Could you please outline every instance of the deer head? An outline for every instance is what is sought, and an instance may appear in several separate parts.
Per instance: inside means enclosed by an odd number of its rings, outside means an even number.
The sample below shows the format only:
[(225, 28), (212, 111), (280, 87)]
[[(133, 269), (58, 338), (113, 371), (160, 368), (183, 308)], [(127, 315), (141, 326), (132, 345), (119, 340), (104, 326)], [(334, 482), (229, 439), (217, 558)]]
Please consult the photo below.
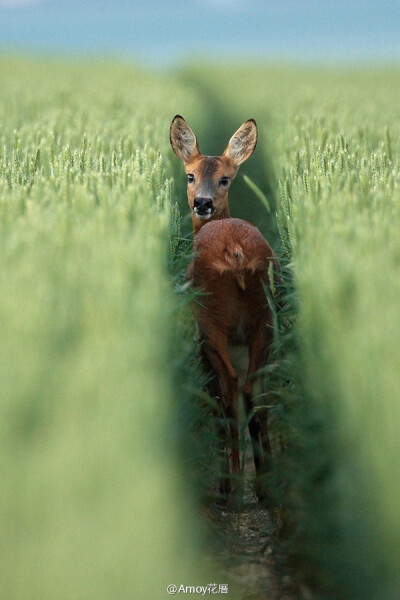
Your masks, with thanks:
[(183, 117), (176, 115), (172, 122), (170, 130), (170, 140), (172, 148), (177, 156), (183, 161), (187, 175), (188, 181), (187, 187), (188, 201), (191, 211), (193, 226), (195, 234), (208, 220), (225, 218), (230, 217), (228, 197), (229, 187), (237, 172), (240, 165), (252, 155), (257, 143), (257, 127), (254, 119), (247, 120), (232, 136), (222, 156), (207, 156), (202, 154), (198, 145), (196, 136)]

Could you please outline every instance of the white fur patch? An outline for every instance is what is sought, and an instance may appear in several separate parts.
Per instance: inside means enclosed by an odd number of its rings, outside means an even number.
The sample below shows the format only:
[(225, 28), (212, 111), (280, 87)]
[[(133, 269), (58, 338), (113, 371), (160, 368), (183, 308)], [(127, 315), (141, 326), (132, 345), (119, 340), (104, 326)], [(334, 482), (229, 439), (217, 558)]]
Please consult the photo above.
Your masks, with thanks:
[(199, 214), (195, 208), (194, 210), (195, 213), (197, 217), (198, 218), (203, 220), (207, 220), (211, 217), (212, 213), (211, 211), (205, 214)]

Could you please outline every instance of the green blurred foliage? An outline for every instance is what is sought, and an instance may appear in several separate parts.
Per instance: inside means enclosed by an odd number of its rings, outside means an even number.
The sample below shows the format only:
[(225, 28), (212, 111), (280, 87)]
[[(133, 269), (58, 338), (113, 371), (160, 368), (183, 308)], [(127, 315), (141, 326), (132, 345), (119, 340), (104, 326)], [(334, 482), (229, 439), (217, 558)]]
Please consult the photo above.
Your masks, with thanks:
[(283, 263), (290, 262), (285, 270), (287, 294), (284, 316), (286, 321), (275, 356), (279, 369), (269, 376), (270, 388), (281, 400), (275, 408), (287, 450), (276, 459), (275, 487), (291, 527), (286, 549), (292, 562), (309, 584), (320, 589), (323, 598), (386, 599), (399, 597), (400, 510), (398, 410), (400, 348), (400, 73), (395, 70), (357, 70), (268, 68), (260, 66), (221, 65), (210, 68), (197, 67), (208, 88), (218, 96), (220, 109), (227, 105), (238, 124), (251, 116), (260, 124), (264, 167), (258, 163), (254, 180), (276, 208), (276, 224), (281, 234)]
[(221, 154), (233, 132), (248, 118), (256, 118), (260, 131), (258, 149), (239, 173), (231, 191), (233, 215), (255, 222), (282, 257), (286, 298), (271, 364), (266, 371), (273, 430), (283, 438), (285, 450), (277, 455), (271, 485), (289, 520), (285, 551), (302, 578), (327, 598), (390, 600), (399, 596), (398, 563), (400, 552), (398, 405), (400, 332), (399, 245), (400, 73), (392, 70), (304, 70), (256, 65), (193, 65), (160, 76), (116, 62), (70, 63), (6, 58), (0, 61), (0, 466), (1, 470), (0, 523), (5, 549), (0, 556), (2, 597), (19, 599), (164, 598), (166, 583), (204, 584), (218, 576), (200, 563), (202, 529), (195, 515), (193, 494), (204, 501), (215, 471), (214, 431), (202, 386), (205, 380), (195, 363), (195, 327), (188, 307), (190, 296), (182, 283), (192, 247), (183, 169), (169, 147), (168, 132), (171, 118), (179, 112), (191, 123), (204, 154)]
[(74, 64), (51, 61), (4, 60), (0, 61), (0, 401), (1, 412), (0, 457), (1, 598), (23, 599), (138, 598), (151, 600), (166, 596), (167, 583), (203, 583), (212, 577), (211, 572), (202, 578), (198, 553), (200, 532), (192, 502), (193, 491), (179, 459), (177, 415), (191, 424), (195, 417), (183, 403), (190, 404), (191, 392), (182, 390), (181, 371), (185, 362), (187, 376), (191, 373), (194, 344), (176, 335), (176, 322), (188, 319), (188, 300), (174, 295), (169, 270), (177, 270), (180, 244), (180, 215), (176, 203), (168, 135), (169, 124), (177, 106), (194, 109), (194, 93), (171, 78), (159, 79), (132, 67), (109, 63)]

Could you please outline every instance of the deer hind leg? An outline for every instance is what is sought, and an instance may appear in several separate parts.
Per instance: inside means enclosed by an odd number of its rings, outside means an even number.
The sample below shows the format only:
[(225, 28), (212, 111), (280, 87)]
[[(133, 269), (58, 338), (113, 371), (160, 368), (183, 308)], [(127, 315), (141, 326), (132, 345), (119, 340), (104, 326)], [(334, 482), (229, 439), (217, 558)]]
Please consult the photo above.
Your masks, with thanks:
[(239, 482), (240, 478), (239, 434), (238, 419), (238, 376), (231, 363), (228, 353), (226, 336), (213, 337), (212, 340), (205, 335), (202, 348), (203, 352), (212, 368), (218, 376), (224, 401), (225, 412), (228, 419), (230, 437), (232, 473), (235, 479)]
[(218, 407), (214, 414), (217, 421), (218, 442), (220, 461), (220, 467), (219, 492), (224, 498), (228, 497), (231, 491), (230, 466), (229, 461), (228, 438), (225, 423), (225, 419), (223, 403), (223, 397), (220, 382), (220, 378), (213, 368), (202, 346), (201, 353), (201, 361), (205, 371), (211, 373), (211, 378), (207, 384), (207, 390), (211, 397), (215, 399)]
[(254, 331), (250, 337), (249, 344), (249, 364), (247, 376), (247, 380), (243, 388), (244, 403), (247, 417), (249, 419), (249, 431), (251, 439), (254, 461), (256, 472), (256, 492), (259, 499), (264, 501), (265, 497), (265, 482), (266, 474), (270, 471), (271, 463), (271, 449), (268, 426), (268, 413), (267, 409), (262, 409), (251, 416), (251, 413), (254, 408), (253, 395), (253, 381), (251, 377), (256, 371), (267, 363), (269, 343), (265, 322), (258, 329)]

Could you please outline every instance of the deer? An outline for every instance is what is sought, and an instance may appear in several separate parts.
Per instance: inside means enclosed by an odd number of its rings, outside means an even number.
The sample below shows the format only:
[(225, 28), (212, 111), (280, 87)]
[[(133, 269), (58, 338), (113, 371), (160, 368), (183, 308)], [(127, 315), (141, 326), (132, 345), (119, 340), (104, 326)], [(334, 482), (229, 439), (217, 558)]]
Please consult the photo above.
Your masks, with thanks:
[(240, 368), (235, 363), (235, 352), (243, 353), (246, 362), (242, 390), (256, 473), (256, 495), (260, 502), (266, 501), (268, 494), (264, 481), (271, 465), (271, 447), (269, 438), (267, 409), (255, 411), (253, 396), (255, 374), (267, 364), (273, 340), (273, 315), (265, 290), (271, 287), (271, 267), (276, 278), (281, 270), (274, 252), (257, 227), (244, 220), (231, 217), (227, 192), (241, 164), (253, 154), (257, 143), (258, 132), (255, 119), (248, 120), (233, 134), (221, 156), (206, 156), (201, 153), (196, 136), (183, 117), (177, 114), (172, 121), (170, 129), (170, 141), (173, 151), (183, 162), (187, 176), (187, 193), (194, 235), (194, 258), (187, 270), (188, 284), (204, 293), (194, 310), (199, 335), (200, 357), (204, 370), (211, 375), (207, 390), (218, 402), (227, 419), (228, 428), (220, 428), (219, 435), (224, 457), (220, 491), (228, 500), (240, 486), (241, 472), (238, 411)]

